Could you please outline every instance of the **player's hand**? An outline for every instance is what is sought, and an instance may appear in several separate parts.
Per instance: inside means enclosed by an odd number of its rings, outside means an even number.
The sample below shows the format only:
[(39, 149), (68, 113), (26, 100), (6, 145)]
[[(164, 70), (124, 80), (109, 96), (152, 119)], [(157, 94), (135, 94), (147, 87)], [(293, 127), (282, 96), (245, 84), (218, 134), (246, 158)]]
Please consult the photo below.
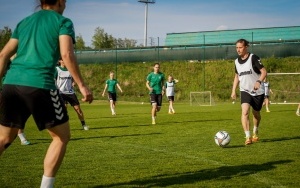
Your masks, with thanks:
[(79, 88), (81, 93), (83, 97), (81, 100), (85, 102), (89, 102), (90, 103), (92, 102), (94, 98), (93, 99), (93, 95), (89, 88), (85, 86), (83, 86)]
[(176, 83), (180, 81), (178, 79), (174, 79), (175, 83)]
[(234, 92), (232, 92), (231, 96), (232, 100), (236, 100), (236, 93)]
[(258, 90), (260, 87), (261, 85), (262, 84), (256, 81), (255, 85), (254, 86), (254, 91)]

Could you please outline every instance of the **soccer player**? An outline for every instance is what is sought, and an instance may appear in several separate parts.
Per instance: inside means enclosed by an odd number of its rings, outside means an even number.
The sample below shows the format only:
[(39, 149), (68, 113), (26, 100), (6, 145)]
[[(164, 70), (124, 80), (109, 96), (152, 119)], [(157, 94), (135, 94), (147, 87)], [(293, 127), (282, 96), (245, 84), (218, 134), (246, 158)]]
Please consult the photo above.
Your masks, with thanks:
[[(236, 98), (236, 89), (239, 83), (241, 99), (241, 108), (242, 110), (241, 121), (246, 137), (245, 145), (248, 145), (259, 140), (258, 135), (258, 129), (261, 119), (260, 111), (264, 100), (264, 87), (262, 83), (268, 73), (261, 62), (259, 57), (253, 54), (248, 52), (249, 42), (244, 39), (239, 39), (236, 43), (236, 50), (239, 57), (235, 61), (235, 75), (232, 90), (231, 97), (234, 101)], [(252, 107), (253, 121), (253, 135), (251, 138), (250, 127), (250, 122), (249, 117), (250, 111), (250, 107)]]
[(174, 102), (175, 90), (175, 85), (178, 81), (177, 79), (173, 79), (172, 75), (169, 75), (168, 78), (167, 82), (165, 84), (166, 91), (166, 95), (168, 99), (169, 103), (169, 108), (168, 113), (171, 114), (175, 114), (175, 111), (173, 106)]
[(300, 116), (300, 102), (297, 108), (296, 115), (299, 116)]
[(162, 102), (162, 96), (164, 93), (165, 87), (164, 85), (165, 77), (163, 73), (159, 71), (160, 67), (160, 65), (159, 63), (155, 63), (153, 69), (155, 70), (147, 75), (146, 87), (148, 88), (150, 96), (150, 102), (152, 106), (151, 112), (152, 118), (152, 123), (153, 125), (156, 124), (156, 118), (157, 112), (159, 112), (161, 108)]
[(123, 91), (118, 83), (117, 79), (114, 78), (114, 72), (110, 72), (109, 77), (110, 77), (105, 83), (105, 87), (102, 93), (103, 98), (107, 89), (108, 93), (108, 99), (110, 103), (110, 107), (112, 114), (112, 115), (116, 115), (116, 111), (115, 110), (117, 98), (116, 87), (120, 90), (121, 94)]
[(59, 90), (60, 95), (64, 101), (66, 106), (68, 102), (73, 108), (77, 114), (78, 117), (81, 123), (83, 130), (89, 130), (89, 128), (85, 123), (84, 115), (81, 109), (80, 104), (74, 90), (74, 87), (75, 83), (72, 77), (72, 76), (66, 67), (63, 60), (60, 58), (58, 62), (59, 64), (60, 65), (56, 67), (56, 83), (57, 87)]
[(270, 89), (270, 85), (266, 78), (265, 77), (264, 83), (263, 81), (265, 92), (265, 97), (263, 105), (267, 106), (266, 107), (266, 112), (270, 112), (269, 108), (270, 100), (269, 102), (269, 97), (270, 93), (273, 94), (272, 90)]
[[(52, 139), (45, 156), (44, 161), (44, 171), (40, 187), (43, 188), (52, 188), (54, 185), (55, 177), (62, 163), (70, 137), (69, 118), (65, 107), (58, 94), (54, 79), (55, 67), (60, 55), (61, 56), (83, 95), (83, 101), (92, 102), (94, 97), (91, 92), (84, 82), (80, 73), (78, 65), (75, 58), (73, 42), (75, 41), (75, 35), (72, 21), (62, 15), (66, 6), (66, 0), (40, 0), (40, 4), (41, 10), (34, 13), (20, 21), (17, 25), (10, 39), (0, 53), (0, 79), (2, 79), (11, 55), (18, 54), (12, 61), (10, 69), (8, 69), (3, 82), (2, 94), (0, 98), (0, 155), (8, 148), (15, 139), (19, 129), (24, 129), (27, 119), (32, 115), (39, 130), (47, 130)], [(22, 160), (22, 156), (19, 156), (19, 160)]]

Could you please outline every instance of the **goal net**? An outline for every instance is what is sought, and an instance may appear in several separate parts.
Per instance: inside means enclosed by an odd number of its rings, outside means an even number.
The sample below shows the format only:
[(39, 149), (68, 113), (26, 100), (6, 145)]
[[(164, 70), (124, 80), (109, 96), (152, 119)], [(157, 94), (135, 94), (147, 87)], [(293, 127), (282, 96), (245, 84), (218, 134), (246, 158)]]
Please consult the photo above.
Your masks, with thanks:
[(214, 102), (212, 98), (211, 91), (204, 91), (202, 92), (190, 92), (190, 105), (193, 106), (210, 106), (214, 105)]
[(300, 102), (300, 73), (268, 73), (267, 79), (270, 84), (270, 88), (273, 93), (270, 93), (270, 97), (269, 99), (271, 103), (276, 104), (299, 104)]

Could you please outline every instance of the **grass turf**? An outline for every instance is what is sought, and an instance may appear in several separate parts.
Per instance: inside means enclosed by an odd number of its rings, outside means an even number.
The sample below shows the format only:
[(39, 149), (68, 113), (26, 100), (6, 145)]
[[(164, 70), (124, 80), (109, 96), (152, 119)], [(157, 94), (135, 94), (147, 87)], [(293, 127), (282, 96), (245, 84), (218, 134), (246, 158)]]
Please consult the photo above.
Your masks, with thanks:
[[(112, 116), (107, 101), (96, 101), (92, 104), (82, 104), (82, 108), (86, 118), (86, 122), (90, 127), (90, 131), (83, 131), (74, 110), (68, 107), (70, 119), (72, 137), (63, 163), (57, 175), (55, 186), (60, 187), (145, 187), (298, 187), (300, 183), (299, 174), (300, 174), (299, 123), (300, 118), (295, 115), (296, 105), (271, 105), (269, 114), (263, 107), (259, 142), (248, 146), (244, 146), (244, 135), (240, 121), (240, 104), (223, 103), (205, 107), (198, 107), (175, 103), (176, 114), (168, 115), (166, 102), (158, 114), (156, 125), (151, 125), (150, 104), (118, 102), (116, 108), (117, 116)], [(26, 126), (25, 132), (32, 145), (21, 146), (18, 137), (0, 158), (0, 187), (38, 187), (43, 173), (43, 157), (51, 140), (46, 130), (39, 133), (31, 117)], [(214, 141), (214, 134), (220, 130), (226, 130), (231, 135), (231, 142), (227, 148), (218, 147)]]

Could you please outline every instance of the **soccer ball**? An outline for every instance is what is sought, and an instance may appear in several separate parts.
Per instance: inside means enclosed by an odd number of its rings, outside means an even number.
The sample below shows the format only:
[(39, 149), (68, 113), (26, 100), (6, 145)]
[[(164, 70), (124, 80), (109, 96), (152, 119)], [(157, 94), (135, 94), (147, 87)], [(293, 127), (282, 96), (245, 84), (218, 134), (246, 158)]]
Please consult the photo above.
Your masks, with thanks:
[(215, 142), (218, 146), (223, 147), (227, 146), (230, 143), (231, 139), (229, 133), (225, 131), (221, 131), (217, 132), (214, 138), (215, 140)]

